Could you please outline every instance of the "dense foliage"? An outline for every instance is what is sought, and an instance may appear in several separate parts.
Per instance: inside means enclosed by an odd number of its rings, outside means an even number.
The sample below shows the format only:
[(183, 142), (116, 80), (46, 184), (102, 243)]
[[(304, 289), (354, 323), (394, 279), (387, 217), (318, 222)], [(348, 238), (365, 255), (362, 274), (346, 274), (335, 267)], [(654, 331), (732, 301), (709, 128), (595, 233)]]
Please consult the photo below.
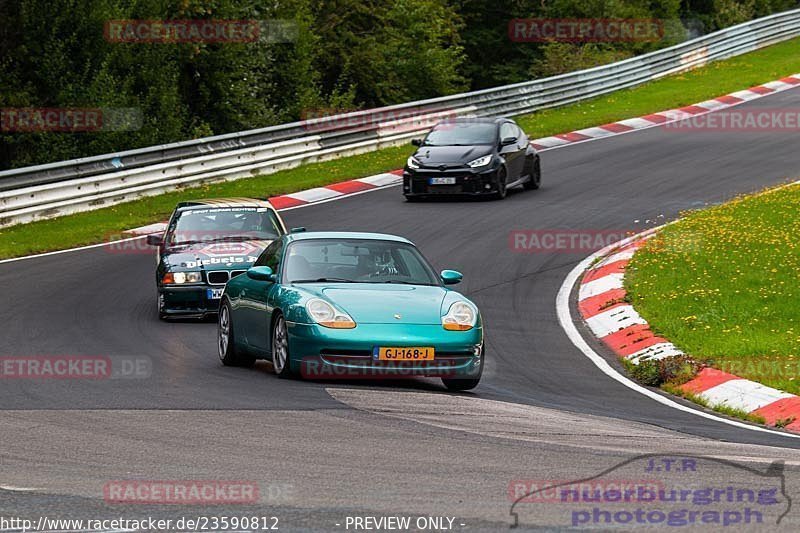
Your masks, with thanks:
[[(0, 0), (0, 109), (45, 108), (135, 109), (142, 124), (124, 131), (68, 133), (0, 131), (0, 169), (102, 153), (277, 124), (326, 111), (373, 107), (526, 80), (612, 61), (672, 44), (694, 34), (703, 33), (794, 6), (793, 0), (220, 0)], [(115, 42), (103, 36), (106, 22), (119, 19), (178, 20), (278, 20), (290, 22), (294, 32), (285, 42), (198, 42), (162, 43)], [(530, 17), (656, 18), (667, 21), (664, 38), (654, 42), (589, 43), (513, 43), (508, 36), (509, 19)]]

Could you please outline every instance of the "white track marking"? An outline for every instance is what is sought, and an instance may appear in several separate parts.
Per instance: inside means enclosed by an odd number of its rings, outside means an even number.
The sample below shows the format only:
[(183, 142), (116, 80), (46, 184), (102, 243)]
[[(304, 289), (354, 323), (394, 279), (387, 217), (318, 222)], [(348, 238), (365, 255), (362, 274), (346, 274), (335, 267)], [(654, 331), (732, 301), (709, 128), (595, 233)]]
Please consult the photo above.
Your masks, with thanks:
[(618, 121), (615, 123), (620, 124), (634, 128), (635, 130), (647, 128), (652, 127), (658, 125), (658, 123), (642, 118), (634, 117), (636, 118), (632, 118)]
[(402, 176), (390, 173), (383, 173), (380, 174), (363, 178), (358, 178), (353, 181), (357, 181), (377, 186), (378, 187), (397, 184), (402, 181)]
[(601, 338), (620, 330), (634, 325), (643, 324), (648, 324), (635, 310), (632, 305), (623, 305), (602, 312), (585, 320), (588, 326), (597, 337)]
[(581, 301), (590, 297), (604, 293), (614, 289), (623, 289), (623, 284), (624, 274), (620, 273), (613, 273), (581, 285), (579, 291), (578, 301)]
[(324, 187), (319, 187), (285, 195), (287, 197), (306, 202), (312, 203), (322, 200), (328, 199), (344, 195), (343, 193)]
[[(572, 319), (570, 307), (570, 293), (582, 274), (595, 259), (607, 253), (611, 247), (607, 247), (591, 255), (578, 264), (567, 276), (561, 286), (556, 298), (556, 309), (559, 323), (573, 345), (579, 350), (601, 371), (610, 378), (631, 389), (657, 402), (674, 409), (742, 429), (781, 436), (793, 439), (800, 439), (800, 434), (784, 433), (724, 418), (678, 403), (671, 399), (634, 382), (617, 371), (600, 355), (591, 348), (579, 332)], [(635, 235), (628, 242), (636, 237)]]
[(616, 135), (616, 133), (610, 130), (604, 129), (600, 127), (592, 127), (578, 130), (574, 132), (579, 134), (594, 138), (598, 138), (603, 137)]
[(642, 361), (647, 360), (658, 360), (670, 357), (684, 355), (684, 353), (671, 342), (666, 342), (662, 343), (659, 343), (634, 353), (625, 358), (634, 364), (638, 364)]
[(747, 90), (737, 91), (728, 95), (746, 101), (756, 99), (765, 96), (753, 91)]
[(794, 397), (794, 395), (783, 392), (752, 381), (741, 379), (734, 379), (722, 383), (700, 393), (698, 395), (708, 401), (711, 406), (722, 405), (743, 410), (749, 413), (770, 404), (782, 399)]

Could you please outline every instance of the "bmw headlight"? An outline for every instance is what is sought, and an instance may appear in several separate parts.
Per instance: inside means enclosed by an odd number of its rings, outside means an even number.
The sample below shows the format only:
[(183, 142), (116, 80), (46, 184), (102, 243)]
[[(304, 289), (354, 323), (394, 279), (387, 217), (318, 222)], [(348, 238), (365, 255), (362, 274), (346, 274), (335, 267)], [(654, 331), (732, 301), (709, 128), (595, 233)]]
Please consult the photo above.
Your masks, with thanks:
[(407, 161), (407, 166), (412, 169), (419, 169), (421, 165), (420, 164), (413, 156), (410, 156)]
[(473, 306), (465, 302), (461, 301), (452, 304), (449, 309), (446, 315), (442, 317), (442, 324), (445, 330), (464, 331), (472, 329), (476, 325), (478, 313)]
[(177, 284), (198, 283), (202, 281), (202, 277), (200, 272), (176, 272), (174, 273), (166, 273), (162, 279), (163, 284)]
[(466, 164), (472, 168), (476, 168), (486, 166), (490, 164), (493, 156), (491, 155), (484, 156), (471, 161)]
[(306, 304), (306, 309), (312, 320), (325, 327), (339, 329), (351, 329), (356, 327), (354, 320), (345, 312), (338, 310), (325, 300), (315, 298), (310, 300)]

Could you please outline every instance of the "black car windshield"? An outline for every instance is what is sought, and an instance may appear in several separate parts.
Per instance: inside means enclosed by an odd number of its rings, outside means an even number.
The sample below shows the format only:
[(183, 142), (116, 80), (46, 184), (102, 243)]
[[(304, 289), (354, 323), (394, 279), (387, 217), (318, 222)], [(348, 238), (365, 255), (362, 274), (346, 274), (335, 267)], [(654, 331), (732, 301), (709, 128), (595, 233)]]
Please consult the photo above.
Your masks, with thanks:
[(494, 144), (496, 141), (496, 125), (492, 123), (470, 122), (446, 122), (437, 125), (427, 136), (424, 141), (424, 146), (439, 146), (482, 145)]
[(285, 283), (340, 282), (347, 283), (390, 283), (420, 285), (438, 285), (439, 281), (431, 267), (414, 246), (406, 243), (386, 240), (356, 239), (314, 239), (293, 242), (287, 249), (283, 278)]
[(211, 208), (193, 209), (182, 212), (174, 222), (167, 239), (167, 244), (175, 245), (222, 241), (273, 240), (282, 234), (281, 226), (274, 212), (266, 207), (237, 207)]

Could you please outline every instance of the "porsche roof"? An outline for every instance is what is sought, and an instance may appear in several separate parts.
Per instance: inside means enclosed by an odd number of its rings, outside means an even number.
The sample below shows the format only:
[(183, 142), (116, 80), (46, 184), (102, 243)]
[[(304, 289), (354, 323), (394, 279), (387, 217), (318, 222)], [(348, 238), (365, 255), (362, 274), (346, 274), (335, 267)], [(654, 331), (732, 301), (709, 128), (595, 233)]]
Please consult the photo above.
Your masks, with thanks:
[(377, 233), (357, 232), (318, 231), (306, 232), (292, 233), (285, 236), (288, 241), (294, 241), (320, 239), (345, 240), (351, 239), (372, 240), (385, 240), (413, 244), (405, 238), (394, 235)]

